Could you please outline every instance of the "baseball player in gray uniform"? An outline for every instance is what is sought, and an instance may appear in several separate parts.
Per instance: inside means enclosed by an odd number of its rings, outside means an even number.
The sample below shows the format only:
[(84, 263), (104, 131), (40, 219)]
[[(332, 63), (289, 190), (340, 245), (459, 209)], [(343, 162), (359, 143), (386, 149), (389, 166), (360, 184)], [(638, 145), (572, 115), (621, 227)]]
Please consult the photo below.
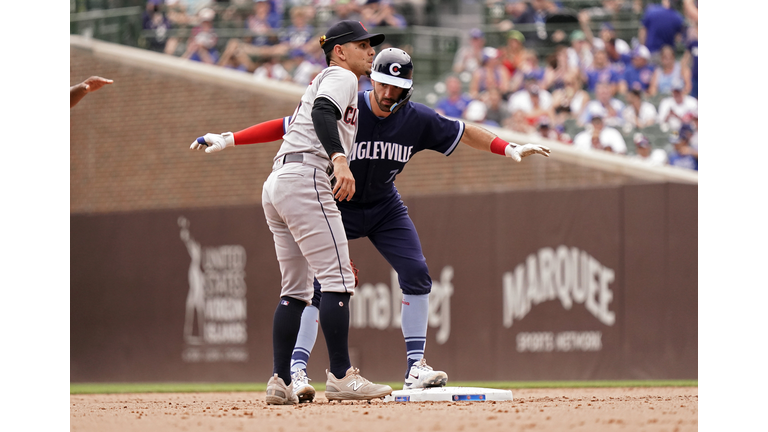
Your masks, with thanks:
[[(352, 270), (343, 221), (334, 199), (350, 201), (355, 192), (355, 181), (346, 159), (356, 136), (358, 120), (358, 81), (361, 75), (370, 75), (375, 52), (372, 47), (384, 42), (384, 34), (369, 34), (359, 21), (342, 21), (332, 26), (320, 40), (329, 66), (320, 73), (307, 88), (288, 125), (282, 144), (274, 160), (273, 170), (263, 186), (262, 203), (268, 225), (273, 235), (282, 278), (281, 297), (273, 318), (273, 374), (268, 383), (266, 400), (267, 404), (295, 404), (299, 402), (291, 384), (291, 356), (297, 337), (304, 308), (311, 303), (314, 292), (313, 275), (322, 285), (323, 296), (319, 308), (319, 319), (327, 344), (330, 361), (325, 393), (328, 400), (367, 400), (383, 397), (393, 392), (391, 387), (372, 383), (361, 376), (358, 369), (351, 366), (348, 352), (349, 300), (354, 291), (355, 278)], [(230, 131), (222, 134), (207, 134), (193, 142), (191, 148), (200, 149), (214, 144), (233, 145), (236, 138)]]

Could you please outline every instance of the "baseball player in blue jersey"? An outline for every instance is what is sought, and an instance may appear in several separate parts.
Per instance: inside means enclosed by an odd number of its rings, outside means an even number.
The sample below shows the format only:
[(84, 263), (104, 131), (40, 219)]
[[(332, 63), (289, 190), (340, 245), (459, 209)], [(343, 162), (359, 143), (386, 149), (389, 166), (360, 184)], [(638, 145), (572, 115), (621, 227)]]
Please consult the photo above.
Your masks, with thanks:
[[(506, 142), (483, 128), (441, 116), (429, 107), (409, 101), (412, 91), (413, 64), (409, 55), (400, 49), (388, 48), (377, 55), (371, 72), (372, 90), (358, 93), (358, 128), (355, 142), (346, 157), (356, 182), (355, 193), (350, 201), (337, 201), (348, 240), (367, 237), (397, 273), (403, 294), (401, 325), (406, 347), (407, 363), (404, 388), (420, 388), (442, 386), (447, 383), (447, 373), (431, 368), (424, 359), (429, 311), (428, 299), (432, 283), (416, 230), (394, 184), (396, 176), (417, 152), (428, 149), (451, 155), (460, 141), (477, 149), (508, 156), (519, 162), (524, 157), (534, 154), (549, 155), (549, 148), (532, 144), (520, 145)], [(306, 376), (306, 365), (317, 336), (318, 308), (322, 297), (320, 281), (314, 279), (315, 293), (311, 305), (304, 309), (299, 333), (292, 357), (292, 380), (294, 391), (302, 401), (312, 401), (315, 393)], [(257, 125), (242, 131), (248, 133), (248, 142), (234, 142), (240, 144), (275, 141), (292, 118), (286, 117)], [(218, 151), (231, 145), (212, 143), (206, 151)]]

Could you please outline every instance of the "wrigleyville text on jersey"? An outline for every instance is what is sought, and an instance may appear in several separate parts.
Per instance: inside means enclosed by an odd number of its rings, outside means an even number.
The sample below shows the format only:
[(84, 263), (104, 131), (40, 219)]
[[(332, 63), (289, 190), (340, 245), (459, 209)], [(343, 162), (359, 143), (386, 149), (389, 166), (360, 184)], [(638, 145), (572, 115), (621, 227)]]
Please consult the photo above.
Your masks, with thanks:
[(407, 163), (413, 154), (413, 146), (406, 146), (396, 143), (381, 141), (362, 141), (360, 142), (355, 142), (349, 155), (349, 160), (352, 161), (359, 159), (386, 160), (390, 160), (405, 163)]

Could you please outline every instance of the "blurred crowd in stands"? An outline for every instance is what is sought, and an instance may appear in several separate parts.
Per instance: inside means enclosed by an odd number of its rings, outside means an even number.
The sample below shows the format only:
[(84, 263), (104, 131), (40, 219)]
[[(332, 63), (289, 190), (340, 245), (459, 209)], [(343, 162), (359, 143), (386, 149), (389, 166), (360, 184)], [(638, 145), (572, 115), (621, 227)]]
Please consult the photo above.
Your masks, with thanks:
[[(503, 30), (505, 39), (501, 44), (488, 44), (481, 28), (472, 29), (456, 54), (452, 69), (441, 85), (441, 97), (432, 105), (441, 114), (568, 143), (586, 151), (605, 151), (629, 155), (655, 165), (669, 165), (698, 170), (698, 12), (696, 0), (601, 0), (598, 6), (586, 7), (572, 13), (575, 29), (567, 31), (557, 30), (546, 37), (555, 44), (543, 56), (541, 23), (568, 10), (571, 2), (547, 0), (485, 0), (488, 7), (499, 7), (503, 14), (492, 27)], [(231, 0), (224, 2), (209, 0), (148, 0), (143, 20), (147, 48), (164, 53), (242, 71), (261, 77), (306, 85), (326, 66), (325, 57), (317, 41), (322, 32), (341, 19), (359, 20), (369, 29), (377, 27), (406, 28), (409, 24), (390, 0)], [(618, 13), (627, 13), (639, 20), (638, 31), (625, 41), (607, 18)], [(247, 29), (247, 37), (231, 37), (222, 45), (216, 30)], [(172, 28), (191, 28), (186, 39), (173, 35)], [(370, 88), (370, 81), (362, 79), (360, 89)]]

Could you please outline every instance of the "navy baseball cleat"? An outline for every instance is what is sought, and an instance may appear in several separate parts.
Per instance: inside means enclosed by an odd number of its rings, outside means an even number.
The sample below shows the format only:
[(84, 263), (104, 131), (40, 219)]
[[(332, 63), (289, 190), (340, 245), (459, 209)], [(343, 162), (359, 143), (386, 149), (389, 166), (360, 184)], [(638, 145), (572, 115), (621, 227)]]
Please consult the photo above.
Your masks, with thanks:
[(442, 371), (436, 371), (431, 367), (427, 365), (426, 360), (423, 358), (412, 364), (404, 383), (403, 389), (411, 389), (435, 387), (441, 387), (446, 385), (448, 377), (446, 373)]

